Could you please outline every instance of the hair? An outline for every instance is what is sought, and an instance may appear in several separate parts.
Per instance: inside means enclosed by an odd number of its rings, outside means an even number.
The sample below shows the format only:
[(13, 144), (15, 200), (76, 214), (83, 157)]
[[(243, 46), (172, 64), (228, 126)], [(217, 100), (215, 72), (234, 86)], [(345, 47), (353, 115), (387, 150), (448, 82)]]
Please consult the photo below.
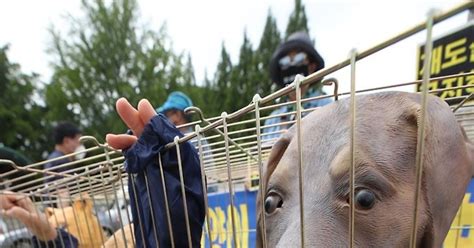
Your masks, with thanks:
[(170, 112), (174, 111), (172, 112), (177, 112), (181, 113), (186, 122), (188, 123), (192, 121), (192, 116), (191, 114), (187, 114), (182, 110), (175, 108), (173, 108), (168, 110), (164, 113), (166, 116), (166, 113)]
[(187, 122), (188, 123), (190, 123), (192, 120), (192, 115), (190, 114), (183, 113), (185, 112), (183, 111), (182, 110), (183, 114), (183, 115), (185, 119)]
[(53, 133), (53, 137), (55, 144), (62, 144), (65, 137), (73, 138), (77, 135), (82, 133), (80, 129), (76, 126), (73, 124), (69, 122), (61, 122), (54, 128)]

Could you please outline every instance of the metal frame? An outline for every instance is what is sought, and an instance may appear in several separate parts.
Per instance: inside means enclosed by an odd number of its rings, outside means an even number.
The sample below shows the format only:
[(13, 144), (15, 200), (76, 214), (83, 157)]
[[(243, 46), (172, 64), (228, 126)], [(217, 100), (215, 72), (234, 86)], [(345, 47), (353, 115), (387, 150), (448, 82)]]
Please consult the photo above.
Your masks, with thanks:
[[(298, 146), (298, 171), (300, 207), (300, 241), (303, 248), (305, 244), (305, 232), (304, 204), (303, 157), (302, 144), (305, 136), (301, 132), (301, 122), (303, 115), (315, 109), (302, 109), (302, 103), (328, 98), (333, 98), (337, 101), (339, 97), (351, 96), (351, 139), (350, 196), (349, 241), (350, 247), (354, 247), (355, 224), (354, 197), (354, 177), (356, 168), (354, 162), (354, 147), (358, 144), (355, 134), (356, 120), (355, 95), (421, 83), (422, 87), (422, 111), (418, 133), (418, 142), (416, 162), (417, 187), (415, 193), (410, 247), (416, 247), (416, 231), (419, 195), (423, 165), (421, 158), (424, 150), (424, 126), (427, 94), (447, 90), (474, 87), (470, 85), (430, 91), (427, 84), (431, 81), (462, 76), (474, 75), (474, 72), (462, 73), (430, 79), (430, 70), (425, 69), (423, 79), (364, 90), (356, 90), (356, 65), (358, 61), (426, 29), (426, 39), (424, 68), (428, 68), (430, 62), (432, 42), (431, 36), (433, 25), (466, 10), (474, 8), (474, 2), (469, 1), (440, 14), (429, 13), (427, 20), (381, 43), (360, 52), (352, 50), (348, 59), (306, 77), (298, 76), (293, 83), (263, 98), (257, 94), (248, 105), (230, 114), (223, 112), (221, 116), (206, 119), (201, 111), (195, 107), (188, 111), (198, 113), (200, 120), (182, 126), (194, 127), (195, 131), (166, 145), (166, 149), (177, 147), (178, 162), (186, 221), (186, 231), (189, 247), (191, 241), (181, 157), (186, 155), (180, 153), (180, 144), (189, 141), (199, 150), (202, 173), (203, 192), (207, 192), (205, 181), (209, 185), (227, 183), (231, 207), (233, 245), (237, 248), (234, 206), (234, 186), (244, 181), (253, 173), (258, 173), (262, 179), (264, 161), (268, 156), (272, 145), (277, 139), (265, 139), (268, 134), (262, 131), (271, 126), (264, 126), (261, 122), (271, 118), (290, 116), (291, 121), (273, 125), (296, 125), (296, 139)], [(82, 192), (87, 192), (96, 207), (102, 200), (108, 205), (112, 201), (119, 212), (118, 198), (127, 198), (127, 192), (136, 194), (136, 188), (127, 188), (128, 178), (134, 181), (134, 176), (129, 177), (123, 167), (124, 159), (120, 151), (112, 148), (105, 143), (101, 143), (94, 137), (85, 136), (80, 140), (84, 143), (93, 144), (83, 152), (97, 154), (80, 160), (64, 164), (52, 169), (42, 169), (43, 165), (49, 162), (65, 158), (71, 158), (75, 153), (58, 158), (21, 167), (8, 160), (0, 160), (1, 166), (11, 166), (13, 170), (3, 174), (0, 177), (9, 177), (19, 170), (28, 174), (9, 180), (13, 183), (29, 178), (28, 182), (9, 187), (2, 181), (3, 187), (34, 199), (39, 207), (45, 204), (45, 197), (68, 202), (72, 202), (75, 197), (82, 199)], [(302, 86), (321, 81), (324, 77), (350, 65), (350, 78), (351, 88), (349, 92), (338, 93), (338, 80), (331, 78), (323, 81), (324, 86), (333, 87), (333, 94), (303, 99), (301, 93)], [(464, 98), (453, 110), (461, 122), (473, 121), (474, 117), (457, 111), (466, 108), (468, 101), (474, 99), (472, 94)], [(270, 110), (287, 105), (296, 105), (296, 111), (275, 115), (261, 116), (262, 111)], [(171, 237), (173, 237), (172, 222), (166, 190), (165, 177), (160, 177), (165, 193), (167, 219)], [(276, 104), (272, 104), (274, 100), (296, 90), (296, 101)], [(70, 169), (62, 173), (55, 173), (54, 169), (62, 168), (82, 164), (80, 168)], [(52, 183), (44, 184), (43, 180), (59, 175), (63, 178)], [(121, 226), (132, 222), (127, 210), (126, 220), (120, 217)], [(207, 219), (205, 231), (212, 237), (209, 220)], [(263, 229), (267, 230), (263, 208), (261, 213)], [(157, 164), (163, 173), (162, 157), (157, 157)], [(67, 197), (61, 195), (59, 190), (66, 188), (69, 193)], [(266, 234), (264, 230), (263, 235), (263, 246), (267, 247)], [(467, 132), (472, 138), (474, 129), (470, 126)], [(266, 192), (264, 186), (260, 183), (260, 192)], [(9, 194), (1, 189), (0, 194)], [(264, 202), (264, 194), (261, 194), (261, 201)], [(123, 229), (120, 235), (125, 239)], [(211, 130), (218, 134), (210, 135)], [(206, 197), (205, 204), (207, 210), (208, 204)], [(156, 241), (158, 235), (154, 229)]]

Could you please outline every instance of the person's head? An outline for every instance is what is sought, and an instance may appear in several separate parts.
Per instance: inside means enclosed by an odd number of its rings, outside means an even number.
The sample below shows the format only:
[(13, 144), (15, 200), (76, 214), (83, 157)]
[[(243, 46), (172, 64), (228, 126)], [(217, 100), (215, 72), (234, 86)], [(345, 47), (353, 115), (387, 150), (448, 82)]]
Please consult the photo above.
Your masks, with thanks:
[(168, 97), (166, 101), (162, 106), (157, 109), (157, 112), (161, 113), (167, 116), (168, 119), (176, 126), (185, 124), (190, 122), (190, 116), (184, 113), (185, 109), (193, 105), (192, 101), (188, 96), (181, 92), (176, 91), (171, 93)]
[[(296, 75), (299, 74), (306, 76), (319, 70), (324, 68), (324, 60), (316, 50), (309, 36), (306, 32), (300, 31), (292, 34), (276, 49), (272, 56), (270, 63), (270, 74), (271, 80), (281, 88), (293, 82)], [(293, 92), (289, 94), (290, 100), (295, 100), (295, 93)], [(301, 88), (302, 95), (306, 92), (308, 85)]]
[(53, 138), (56, 146), (60, 146), (61, 150), (66, 154), (74, 152), (81, 144), (79, 140), (82, 133), (78, 127), (73, 124), (69, 122), (61, 122), (53, 129)]

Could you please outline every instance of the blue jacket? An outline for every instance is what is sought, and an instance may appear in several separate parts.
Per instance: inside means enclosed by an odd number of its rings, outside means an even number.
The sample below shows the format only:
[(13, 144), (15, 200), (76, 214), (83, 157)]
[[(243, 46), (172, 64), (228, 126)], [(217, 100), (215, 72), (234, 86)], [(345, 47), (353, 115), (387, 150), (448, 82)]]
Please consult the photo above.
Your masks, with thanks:
[[(163, 146), (173, 141), (176, 136), (183, 136), (177, 128), (162, 114), (157, 114), (145, 127), (143, 133), (132, 147), (124, 151), (125, 161), (125, 168), (129, 175), (129, 192), (137, 247), (157, 247), (153, 225), (155, 223), (156, 233), (160, 247), (171, 247), (171, 241), (166, 213), (165, 202), (158, 159), (158, 154), (161, 153), (162, 162), (171, 218), (175, 247), (189, 247), (188, 242), (184, 208), (178, 165), (176, 148), (166, 150)], [(204, 196), (202, 188), (201, 173), (198, 153), (190, 143), (186, 142), (180, 145), (180, 150), (185, 188), (192, 244), (193, 247), (199, 247), (205, 215)], [(147, 192), (146, 175), (149, 187)]]
[[(164, 146), (168, 143), (173, 141), (175, 136), (183, 136), (177, 128), (169, 122), (165, 116), (158, 114), (145, 127), (143, 133), (135, 144), (124, 152), (125, 160), (125, 168), (129, 175), (129, 192), (134, 228), (136, 247), (157, 247), (157, 241), (160, 247), (171, 247), (171, 241), (166, 212), (164, 195), (158, 161), (158, 155), (161, 151), (162, 162), (174, 238), (175, 247), (189, 247), (188, 242), (184, 208), (178, 165), (176, 148), (165, 150)], [(204, 196), (202, 189), (201, 173), (198, 153), (190, 143), (186, 142), (180, 146), (180, 150), (182, 161), (182, 166), (191, 236), (192, 247), (200, 247), (200, 242), (205, 215)], [(78, 246), (77, 239), (60, 228), (57, 240), (46, 242), (34, 242), (41, 247), (62, 247), (62, 242), (67, 247), (74, 248)], [(149, 187), (148, 192), (145, 177), (147, 178)], [(155, 239), (155, 229), (158, 240)], [(73, 242), (69, 242), (72, 236)]]

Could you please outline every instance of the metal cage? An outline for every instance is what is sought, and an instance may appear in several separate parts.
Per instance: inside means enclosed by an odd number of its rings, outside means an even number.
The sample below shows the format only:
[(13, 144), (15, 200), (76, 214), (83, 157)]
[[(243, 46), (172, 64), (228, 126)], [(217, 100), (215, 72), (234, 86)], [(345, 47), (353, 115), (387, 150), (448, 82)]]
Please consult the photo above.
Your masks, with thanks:
[[(197, 115), (199, 120), (180, 127), (192, 127), (194, 131), (166, 145), (167, 149), (174, 147), (179, 151), (180, 144), (189, 141), (195, 146), (199, 154), (202, 173), (203, 190), (208, 195), (225, 192), (230, 204), (231, 215), (225, 230), (218, 230), (215, 223), (211, 223), (208, 211), (202, 241), (206, 246), (224, 232), (229, 237), (227, 244), (234, 247), (244, 247), (245, 243), (238, 243), (237, 237), (245, 233), (255, 233), (256, 229), (245, 229), (238, 225), (235, 219), (238, 214), (234, 213), (236, 191), (264, 189), (259, 183), (264, 165), (273, 145), (285, 128), (274, 132), (263, 132), (270, 127), (295, 125), (300, 155), (295, 167), (299, 172), (300, 203), (304, 202), (302, 174), (301, 119), (314, 108), (303, 109), (301, 104), (326, 98), (337, 100), (342, 97), (351, 97), (351, 112), (355, 111), (355, 95), (395, 89), (400, 87), (421, 85), (421, 94), (425, 100), (427, 94), (460, 89), (468, 89), (473, 92), (474, 87), (473, 80), (467, 85), (431, 90), (428, 86), (429, 82), (443, 79), (474, 76), (473, 71), (434, 78), (430, 77), (430, 70), (424, 70), (423, 79), (363, 90), (355, 90), (355, 75), (357, 62), (426, 29), (425, 58), (431, 58), (432, 31), (433, 25), (459, 13), (474, 7), (474, 3), (470, 1), (438, 14), (429, 14), (427, 20), (381, 43), (361, 52), (351, 51), (349, 58), (306, 77), (297, 77), (293, 83), (265, 97), (255, 96), (248, 105), (235, 112), (207, 119), (198, 108), (193, 107), (186, 110)], [(91, 200), (94, 214), (103, 232), (99, 240), (90, 240), (90, 244), (104, 245), (109, 238), (115, 247), (134, 245), (133, 239), (140, 239), (122, 227), (138, 220), (132, 220), (128, 205), (130, 191), (136, 190), (127, 186), (130, 179), (124, 168), (124, 158), (121, 152), (112, 148), (93, 137), (85, 136), (80, 139), (88, 147), (84, 152), (89, 156), (49, 169), (43, 169), (44, 164), (52, 161), (44, 161), (20, 167), (10, 160), (0, 160), (1, 166), (10, 166), (11, 170), (0, 175), (2, 179), (0, 194), (8, 194), (13, 191), (32, 199), (40, 212), (50, 205), (65, 206), (62, 211), (53, 211), (52, 217), (56, 219), (67, 219), (64, 209), (73, 202)], [(456, 99), (459, 103), (451, 107), (470, 139), (474, 141), (474, 107), (472, 103), (474, 93), (468, 95), (456, 96), (444, 100)], [(2, 218), (4, 223), (0, 223), (0, 228), (13, 230), (4, 234), (6, 239), (13, 238), (17, 241), (31, 242), (31, 234), (17, 221), (7, 218)], [(337, 80), (333, 78), (323, 79), (344, 67), (350, 67), (350, 80), (351, 90), (347, 92), (339, 92)], [(307, 98), (302, 98), (300, 86), (321, 82), (332, 94)], [(414, 201), (412, 233), (409, 247), (416, 247), (416, 225), (420, 182), (418, 182)], [(449, 233), (455, 232), (455, 247), (463, 230), (474, 229), (474, 226), (462, 226), (462, 216), (460, 210)], [(350, 247), (354, 246), (354, 231), (356, 227), (354, 219), (354, 201), (351, 200), (349, 239)], [(93, 223), (86, 223), (86, 228), (79, 235), (86, 239), (93, 239)], [(286, 105), (296, 106), (293, 111), (272, 115), (267, 114), (273, 110)], [(280, 102), (275, 101), (291, 92), (296, 92), (296, 101)], [(286, 117), (286, 121), (277, 124), (265, 125), (266, 119)], [(351, 199), (354, 199), (354, 164), (350, 172)], [(73, 213), (74, 218), (68, 226), (78, 226), (81, 213)], [(419, 158), (415, 167), (419, 179), (423, 168)], [(305, 226), (304, 210), (300, 204), (300, 226)], [(300, 228), (301, 246), (305, 246), (305, 237), (304, 228)], [(166, 184), (162, 177), (153, 179), (166, 189)], [(423, 140), (417, 149), (417, 154), (423, 153)], [(56, 159), (71, 158), (78, 154), (74, 153)], [(428, 68), (430, 60), (426, 59), (423, 68)], [(54, 172), (59, 168), (67, 168), (65, 172)], [(168, 212), (168, 224), (172, 226), (172, 220)], [(183, 239), (189, 235), (189, 230), (183, 232)], [(205, 206), (208, 210), (208, 197), (205, 197)], [(352, 130), (356, 121), (353, 114), (352, 120)], [(354, 136), (351, 137), (351, 148), (353, 149)], [(268, 228), (263, 217), (263, 229)], [(122, 243), (119, 239), (127, 240), (131, 243)], [(265, 216), (264, 211), (260, 213), (249, 213)], [(162, 166), (158, 157), (156, 166)], [(181, 180), (182, 193), (184, 193), (184, 184)], [(62, 240), (64, 246), (69, 240)], [(264, 237), (263, 246), (267, 246)], [(427, 106), (423, 105), (422, 113)]]

